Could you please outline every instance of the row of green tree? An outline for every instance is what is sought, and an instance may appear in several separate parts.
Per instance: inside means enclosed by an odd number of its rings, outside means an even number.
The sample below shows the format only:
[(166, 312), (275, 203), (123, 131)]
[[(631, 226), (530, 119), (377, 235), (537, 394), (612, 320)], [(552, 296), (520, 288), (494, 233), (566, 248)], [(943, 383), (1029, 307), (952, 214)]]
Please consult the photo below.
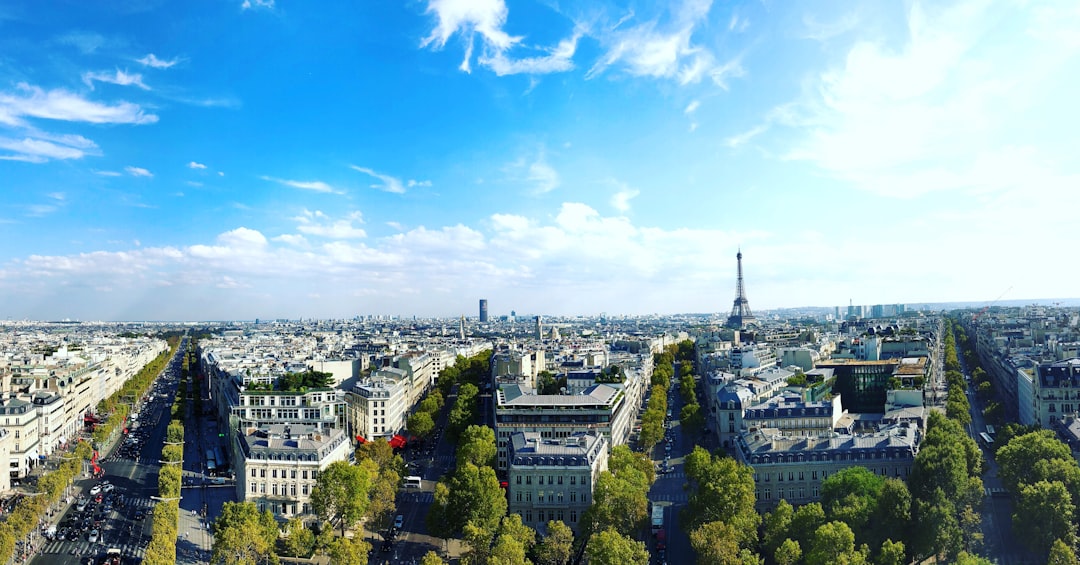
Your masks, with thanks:
[[(946, 319), (949, 337), (954, 337), (952, 343), (956, 346), (956, 350), (962, 352), (962, 356), (971, 376), (971, 386), (984, 405), (982, 412), (984, 418), (993, 425), (1002, 425), (1006, 423), (1004, 406), (996, 398), (994, 387), (987, 373), (981, 366), (975, 348), (975, 341), (969, 337), (964, 328), (956, 318), (950, 317)], [(947, 376), (960, 371), (956, 370), (952, 372), (947, 372)]]
[(416, 410), (409, 417), (406, 422), (406, 429), (412, 435), (424, 439), (428, 438), (434, 430), (436, 421), (438, 417), (439, 411), (444, 407), (444, 398), (440, 390), (436, 389), (431, 391), (418, 405)]
[(696, 391), (696, 379), (693, 373), (693, 361), (682, 361), (680, 365), (680, 380), (679, 387), (681, 396), (683, 400), (683, 406), (680, 412), (680, 425), (684, 432), (692, 434), (698, 433), (705, 428), (705, 414), (698, 401)]
[(327, 388), (333, 386), (333, 373), (310, 370), (303, 372), (289, 372), (279, 377), (275, 383), (250, 383), (247, 388), (254, 391), (261, 390), (273, 390), (290, 392), (303, 391), (309, 389)]
[(635, 536), (643, 530), (649, 515), (648, 493), (656, 477), (651, 459), (643, 453), (633, 451), (625, 445), (612, 446), (607, 469), (600, 474), (594, 486), (592, 503), (583, 516), (581, 522), (581, 535), (586, 544), (585, 552), (590, 564), (611, 565), (629, 563), (648, 564), (649, 554), (644, 543), (636, 540)]
[(165, 565), (176, 562), (176, 542), (178, 538), (179, 504), (182, 486), (183, 449), (185, 438), (185, 428), (183, 422), (185, 403), (191, 401), (185, 397), (190, 378), (190, 370), (183, 370), (189, 367), (195, 346), (189, 341), (188, 348), (183, 354), (181, 375), (171, 414), (171, 418), (166, 430), (166, 438), (161, 454), (162, 465), (159, 470), (158, 481), (158, 497), (161, 499), (152, 511), (151, 536), (144, 559), (146, 565)]
[(125, 423), (130, 411), (131, 404), (136, 398), (140, 398), (148, 391), (151, 384), (175, 353), (179, 345), (179, 337), (170, 337), (168, 341), (168, 347), (123, 384), (120, 389), (98, 403), (95, 412), (102, 420), (95, 428), (92, 436), (95, 444), (100, 446), (119, 429)]
[(639, 444), (643, 450), (648, 451), (663, 439), (665, 430), (664, 422), (668, 408), (667, 395), (671, 381), (674, 376), (674, 354), (675, 348), (671, 347), (653, 356), (653, 371), (650, 382), (651, 388), (646, 407), (641, 419), (641, 430), (639, 434)]

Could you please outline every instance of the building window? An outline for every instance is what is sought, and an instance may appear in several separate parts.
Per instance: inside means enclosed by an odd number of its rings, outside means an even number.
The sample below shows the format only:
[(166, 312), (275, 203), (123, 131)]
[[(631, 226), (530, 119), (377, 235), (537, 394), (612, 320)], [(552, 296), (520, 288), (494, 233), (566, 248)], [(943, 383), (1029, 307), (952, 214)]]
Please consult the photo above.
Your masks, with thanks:
[(577, 491), (571, 491), (570, 494), (570, 502), (572, 503), (576, 502), (577, 495)]
[(571, 476), (570, 479), (570, 485), (575, 485), (576, 483), (576, 476)]
[(561, 485), (563, 484), (563, 477), (564, 476), (560, 475), (557, 480), (558, 484)]
[(266, 469), (264, 468), (262, 469), (260, 469), (260, 478), (266, 478)]
[(273, 469), (271, 472), (272, 478), (277, 478), (277, 469)]
[(570, 513), (570, 519), (571, 523), (576, 523), (577, 521), (577, 514), (576, 510), (571, 510)]
[(290, 495), (295, 497), (297, 493), (296, 484), (291, 484), (290, 487)]
[(539, 485), (543, 485), (544, 483), (544, 477), (545, 476), (542, 475), (538, 476), (538, 483)]
[(528, 476), (526, 476), (526, 485), (531, 485), (532, 483), (532, 476), (530, 475)]
[(252, 468), (251, 471), (251, 477), (254, 478), (256, 477), (256, 469)]
[(257, 488), (256, 483), (251, 483), (251, 491), (254, 495), (256, 492)]
[(266, 483), (259, 483), (260, 491), (261, 494), (265, 494), (266, 492)]
[(294, 468), (292, 471), (291, 469), (291, 477), (292, 479), (296, 479), (297, 477), (297, 472)]
[(301, 491), (304, 496), (307, 496), (309, 493), (309, 485), (304, 483), (301, 487)]
[(516, 478), (516, 483), (517, 485), (521, 485), (522, 483), (522, 478), (519, 474)]

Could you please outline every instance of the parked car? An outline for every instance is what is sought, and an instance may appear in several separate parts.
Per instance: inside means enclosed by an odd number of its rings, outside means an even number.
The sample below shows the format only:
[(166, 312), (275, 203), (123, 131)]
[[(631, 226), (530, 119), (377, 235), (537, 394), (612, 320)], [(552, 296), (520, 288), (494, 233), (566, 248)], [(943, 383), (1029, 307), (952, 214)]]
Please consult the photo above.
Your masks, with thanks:
[(403, 525), (403, 515), (400, 514), (395, 517), (394, 522), (394, 528), (400, 529)]

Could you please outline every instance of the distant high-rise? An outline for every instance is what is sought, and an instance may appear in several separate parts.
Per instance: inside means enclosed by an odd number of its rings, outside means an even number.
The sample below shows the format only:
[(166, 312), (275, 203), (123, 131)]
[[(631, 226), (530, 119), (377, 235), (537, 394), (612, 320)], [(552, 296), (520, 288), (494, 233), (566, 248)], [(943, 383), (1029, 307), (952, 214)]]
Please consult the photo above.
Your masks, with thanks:
[(543, 338), (543, 334), (542, 317), (538, 315), (535, 318), (535, 323), (536, 339), (542, 342)]
[(487, 299), (479, 299), (479, 319), (480, 323), (488, 323), (488, 303)]
[(737, 293), (731, 314), (727, 320), (726, 327), (734, 329), (743, 329), (750, 325), (754, 324), (756, 320), (750, 309), (745, 293), (743, 274), (741, 263), (742, 256), (740, 248), (737, 254)]

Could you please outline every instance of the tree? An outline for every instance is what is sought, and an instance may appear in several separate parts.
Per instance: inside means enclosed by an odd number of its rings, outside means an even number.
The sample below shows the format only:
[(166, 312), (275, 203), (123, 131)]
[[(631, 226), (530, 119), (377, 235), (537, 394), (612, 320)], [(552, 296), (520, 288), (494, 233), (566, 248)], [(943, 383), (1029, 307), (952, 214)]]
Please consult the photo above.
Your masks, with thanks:
[(938, 488), (925, 499), (916, 499), (912, 509), (914, 527), (913, 546), (916, 554), (926, 556), (943, 554), (950, 558), (958, 554), (963, 544), (963, 533), (960, 527), (954, 505), (948, 500), (943, 490)]
[(447, 565), (446, 562), (433, 551), (428, 551), (422, 558), (419, 565)]
[(775, 560), (778, 565), (797, 565), (802, 558), (802, 551), (798, 542), (790, 539), (785, 539), (777, 548), (773, 554)]
[(423, 438), (427, 438), (434, 429), (435, 425), (430, 413), (423, 411), (417, 411), (408, 417), (406, 424), (406, 428), (409, 433), (417, 437)]
[[(259, 512), (254, 502), (225, 502), (221, 513), (214, 523), (214, 541), (211, 562), (216, 565), (238, 565), (252, 563), (277, 563), (277, 557), (274, 551), (278, 535), (278, 527), (272, 513), (268, 511)], [(155, 510), (155, 519), (158, 509), (167, 505), (159, 505)], [(172, 517), (174, 525), (176, 518)]]
[(537, 565), (565, 565), (569, 560), (571, 556), (574, 537), (573, 532), (569, 527), (561, 521), (549, 521), (546, 530), (546, 534), (537, 544), (534, 549), (534, 560)]
[(999, 474), (1005, 484), (1010, 491), (1018, 494), (1020, 482), (1028, 482), (1025, 478), (1030, 476), (1030, 470), (1038, 461), (1058, 459), (1072, 459), (1070, 448), (1065, 444), (1056, 438), (1055, 433), (1050, 430), (1042, 430), (1015, 437), (1006, 445), (998, 449), (996, 459), (1000, 467)]
[(369, 460), (373, 461), (378, 469), (392, 468), (399, 476), (403, 474), (404, 470), (404, 462), (400, 455), (396, 455), (389, 443), (385, 438), (379, 438), (375, 440), (363, 443), (358, 447), (355, 453), (355, 457), (357, 464), (361, 464), (364, 460)]
[(1061, 540), (1070, 546), (1075, 546), (1077, 528), (1073, 520), (1076, 510), (1070, 494), (1061, 482), (1040, 481), (1030, 485), (1022, 485), (1013, 517), (1013, 528), (1019, 538), (1030, 548), (1038, 554), (1047, 554), (1056, 540)]
[(829, 476), (821, 485), (821, 503), (829, 519), (844, 521), (855, 534), (856, 538), (861, 539), (868, 525), (871, 515), (878, 506), (878, 499), (884, 484), (884, 479), (863, 466), (851, 466)]
[(994, 563), (988, 559), (976, 555), (970, 554), (967, 552), (960, 552), (956, 557), (955, 562), (954, 560), (955, 565), (994, 565)]
[(815, 533), (810, 550), (806, 556), (806, 565), (832, 565), (846, 559), (850, 559), (855, 552), (854, 542), (856, 537), (849, 527), (844, 522), (833, 521), (820, 526)]
[(906, 483), (899, 479), (889, 478), (884, 481), (879, 492), (876, 506), (872, 512), (869, 525), (869, 542), (872, 547), (876, 547), (902, 532), (906, 532), (910, 523), (912, 498)]
[(1048, 565), (1080, 565), (1080, 561), (1077, 557), (1072, 546), (1059, 539), (1054, 541), (1053, 545), (1051, 546), (1048, 558)]
[(764, 516), (762, 530), (762, 553), (766, 555), (774, 555), (781, 545), (788, 539), (794, 510), (790, 503), (782, 499), (775, 508)]
[(504, 516), (501, 521), (496, 535), (500, 536), (507, 535), (519, 542), (526, 551), (530, 551), (536, 545), (536, 531), (529, 526), (524, 524), (520, 514), (514, 513)]
[(522, 543), (509, 534), (502, 534), (497, 537), (491, 551), (490, 557), (487, 563), (491, 565), (531, 565), (531, 563), (526, 557), (526, 550)]
[(738, 565), (741, 561), (739, 543), (740, 537), (733, 527), (720, 521), (716, 521), (703, 524), (689, 534), (691, 546), (697, 555), (697, 561), (702, 565)]
[(633, 469), (641, 473), (645, 480), (645, 489), (649, 488), (655, 480), (655, 468), (653, 463), (645, 453), (634, 452), (627, 445), (621, 444), (611, 448), (611, 453), (609, 457), (608, 468), (613, 474), (619, 477), (626, 477), (629, 470)]
[(609, 471), (605, 471), (600, 474), (594, 487), (593, 502), (583, 517), (583, 522), (590, 533), (612, 529), (623, 535), (630, 535), (638, 529), (647, 517), (648, 508), (647, 487), (643, 489), (640, 484), (617, 477)]
[(342, 537), (334, 539), (330, 544), (327, 553), (334, 565), (367, 565), (368, 561), (368, 557), (371, 547), (368, 543), (362, 540)]
[(352, 527), (362, 519), (367, 509), (371, 484), (370, 474), (362, 467), (349, 464), (345, 461), (338, 461), (331, 464), (324, 470), (320, 472), (310, 496), (312, 507), (315, 513), (321, 519), (337, 523), (344, 538), (346, 530)]
[(882, 544), (874, 565), (903, 565), (907, 563), (905, 545), (901, 542), (894, 542), (890, 539), (886, 539)]
[(607, 529), (592, 536), (589, 540), (585, 552), (590, 565), (648, 565), (650, 556), (644, 544), (622, 535), (613, 529)]
[(467, 523), (471, 522), (489, 532), (493, 532), (507, 511), (507, 501), (494, 470), (489, 467), (480, 467), (468, 462), (459, 465), (453, 474), (440, 480), (436, 485), (434, 500), (429, 513), (427, 524), (439, 538), (447, 539), (462, 530)]
[(690, 404), (685, 404), (680, 412), (680, 420), (681, 424), (689, 433), (694, 434), (698, 433), (704, 428), (705, 422), (703, 413), (699, 404), (695, 402)]
[(369, 520), (368, 527), (373, 530), (378, 531), (386, 530), (390, 527), (391, 521), (397, 510), (396, 501), (400, 480), (400, 476), (391, 468), (384, 468), (378, 475), (371, 487), (370, 494), (370, 501), (367, 511), (367, 516)]
[(755, 487), (752, 469), (727, 456), (713, 456), (699, 445), (685, 458), (685, 469), (692, 486), (687, 508), (683, 513), (685, 527), (692, 530), (707, 522), (721, 521), (732, 526), (740, 535), (740, 547), (751, 547), (757, 540), (757, 533), (760, 517), (755, 508)]
[(306, 557), (310, 555), (314, 547), (315, 539), (314, 533), (310, 529), (306, 528), (302, 520), (294, 517), (287, 522), (286, 529), (286, 537), (284, 543), (285, 553), (293, 557)]
[(495, 439), (494, 430), (488, 426), (470, 425), (461, 433), (458, 441), (457, 456), (457, 464), (471, 463), (479, 467), (493, 467), (497, 453), (497, 447)]
[(814, 535), (817, 529), (826, 522), (824, 511), (820, 503), (815, 502), (798, 507), (792, 516), (789, 531), (789, 537), (799, 543), (800, 547), (810, 547)]

